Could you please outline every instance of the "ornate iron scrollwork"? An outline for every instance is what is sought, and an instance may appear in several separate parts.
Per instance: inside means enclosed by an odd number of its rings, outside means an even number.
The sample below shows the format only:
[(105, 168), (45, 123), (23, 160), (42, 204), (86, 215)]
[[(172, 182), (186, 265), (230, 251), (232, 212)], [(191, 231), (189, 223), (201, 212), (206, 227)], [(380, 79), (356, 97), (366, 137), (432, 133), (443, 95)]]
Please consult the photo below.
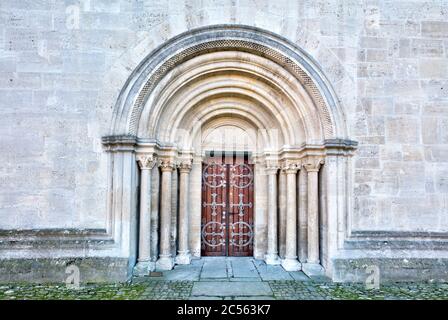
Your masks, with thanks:
[[(202, 205), (205, 215), (202, 222), (201, 234), (202, 242), (202, 249), (205, 253), (209, 252), (214, 255), (218, 254), (230, 254), (234, 253), (243, 254), (251, 252), (253, 245), (254, 232), (252, 223), (253, 219), (249, 215), (253, 207), (253, 202), (249, 201), (252, 197), (254, 176), (252, 167), (246, 163), (230, 164), (210, 162), (204, 165), (202, 174), (203, 186), (205, 189)], [(238, 203), (232, 203), (234, 200), (233, 193), (238, 194)], [(226, 215), (228, 210), (233, 213), (236, 209), (235, 215)], [(218, 197), (222, 194), (222, 198)]]
[[(248, 223), (243, 221), (239, 221), (232, 224), (230, 224), (230, 236), (229, 243), (238, 247), (243, 247), (252, 244), (253, 236), (253, 230), (252, 226)], [(239, 228), (239, 232), (233, 232), (236, 228), (237, 225)], [(243, 232), (244, 228), (245, 229), (249, 230), (247, 232)], [(234, 237), (238, 237), (238, 241), (235, 240)], [(246, 235), (247, 239), (245, 240), (243, 239)]]
[[(222, 164), (218, 164), (214, 162), (210, 162), (212, 163), (207, 164), (203, 170), (203, 181), (208, 187), (212, 188), (225, 187), (226, 185), (226, 166)], [(209, 169), (211, 169), (212, 173), (208, 173)]]
[(210, 203), (203, 202), (203, 207), (205, 207), (209, 206), (212, 210), (211, 214), (212, 216), (216, 216), (217, 214), (216, 209), (220, 206), (224, 208), (226, 206), (225, 202), (219, 203), (216, 202), (216, 199), (218, 194), (217, 193), (213, 193), (211, 194), (212, 198), (212, 202)]
[(237, 196), (239, 196), (239, 202), (236, 204), (230, 204), (231, 207), (238, 207), (239, 213), (237, 214), (241, 217), (245, 216), (244, 215), (244, 208), (247, 207), (252, 208), (252, 202), (246, 203), (243, 202), (243, 200), (244, 194), (241, 193)]
[(230, 171), (230, 185), (237, 188), (242, 189), (247, 187), (250, 186), (253, 180), (253, 173), (251, 168), (246, 164), (241, 163), (243, 164), (238, 164), (231, 166)]
[[(203, 226), (201, 233), (202, 239), (204, 244), (211, 247), (216, 247), (221, 245), (225, 245), (225, 241), (224, 237), (225, 235), (224, 231), (225, 227), (225, 223), (222, 223), (214, 221), (210, 221)], [(207, 236), (211, 236), (212, 238), (211, 240), (207, 240)], [(211, 229), (211, 233), (208, 229), (207, 228)], [(218, 231), (216, 231), (216, 230), (218, 226)]]

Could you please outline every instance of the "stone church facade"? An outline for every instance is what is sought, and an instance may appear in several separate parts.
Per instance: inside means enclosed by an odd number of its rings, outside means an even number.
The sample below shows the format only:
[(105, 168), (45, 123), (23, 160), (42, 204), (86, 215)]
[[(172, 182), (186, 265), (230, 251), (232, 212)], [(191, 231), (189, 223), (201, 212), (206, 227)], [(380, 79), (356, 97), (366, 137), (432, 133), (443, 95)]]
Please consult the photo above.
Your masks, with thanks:
[(448, 2), (444, 1), (152, 1), (107, 0), (63, 1), (3, 1), (0, 7), (0, 40), (2, 177), (0, 203), (0, 281), (64, 281), (68, 265), (78, 266), (82, 281), (121, 281), (156, 270), (168, 270), (204, 256), (252, 256), (270, 265), (281, 264), (286, 271), (302, 271), (309, 275), (325, 275), (336, 281), (363, 281), (375, 269), (383, 280), (448, 280)]

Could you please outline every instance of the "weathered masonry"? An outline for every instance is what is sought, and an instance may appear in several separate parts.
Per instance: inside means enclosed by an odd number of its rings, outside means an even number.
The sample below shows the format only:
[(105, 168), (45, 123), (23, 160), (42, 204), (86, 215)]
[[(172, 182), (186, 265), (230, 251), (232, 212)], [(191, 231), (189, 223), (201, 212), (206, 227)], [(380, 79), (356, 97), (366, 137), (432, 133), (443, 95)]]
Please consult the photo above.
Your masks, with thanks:
[[(184, 34), (165, 44), (144, 61), (124, 90), (116, 109), (112, 133), (103, 140), (110, 155), (110, 217), (139, 216), (137, 271), (147, 273), (150, 268), (171, 269), (175, 263), (189, 264), (191, 256), (200, 257), (201, 246), (227, 247), (223, 232), (243, 233), (240, 239), (231, 239), (230, 249), (244, 246), (253, 247), (253, 256), (270, 264), (281, 264), (288, 271), (303, 270), (312, 274), (324, 272), (324, 267), (331, 268), (329, 257), (335, 254), (345, 235), (345, 217), (349, 194), (343, 189), (351, 183), (347, 180), (350, 164), (350, 155), (356, 143), (348, 139), (343, 113), (325, 79), (311, 59), (298, 48), (272, 34), (254, 28), (221, 26), (204, 28)], [(252, 165), (242, 163), (227, 167), (228, 171), (238, 170), (233, 180), (242, 175), (235, 191), (240, 197), (240, 219), (226, 223), (222, 220), (201, 221), (202, 207), (212, 204), (212, 216), (217, 216), (217, 193), (210, 192), (214, 198), (201, 199), (202, 189), (207, 186), (211, 176), (212, 187), (224, 184), (226, 170), (218, 156), (210, 163), (212, 172), (202, 172), (210, 152), (232, 159), (236, 152), (247, 152), (246, 158)], [(115, 221), (130, 240), (136, 237), (136, 228), (132, 226), (132, 219)], [(245, 203), (243, 187), (253, 183), (253, 201)], [(135, 214), (137, 184), (140, 194), (139, 212)], [(245, 211), (254, 217), (244, 221)], [(238, 206), (237, 196), (232, 201), (231, 206)], [(221, 202), (220, 215), (226, 213)]]
[[(242, 1), (240, 6), (225, 0), (206, 8), (183, 0), (174, 6), (141, 1), (96, 1), (67, 13), (65, 5), (43, 0), (41, 8), (29, 1), (17, 2), (5, 0), (0, 52), (0, 96), (3, 164), (0, 200), (0, 281), (64, 281), (68, 264), (80, 267), (81, 281), (121, 281), (156, 270), (168, 270), (204, 256), (250, 256), (291, 271), (301, 270), (309, 275), (327, 275), (335, 281), (364, 281), (371, 270), (378, 270), (382, 280), (448, 280), (448, 179), (448, 104), (447, 20), (448, 5), (442, 1), (439, 7), (423, 1), (367, 4), (312, 1), (277, 3)], [(80, 12), (78, 28), (62, 23), (70, 12)], [(24, 12), (35, 11), (33, 20)]]

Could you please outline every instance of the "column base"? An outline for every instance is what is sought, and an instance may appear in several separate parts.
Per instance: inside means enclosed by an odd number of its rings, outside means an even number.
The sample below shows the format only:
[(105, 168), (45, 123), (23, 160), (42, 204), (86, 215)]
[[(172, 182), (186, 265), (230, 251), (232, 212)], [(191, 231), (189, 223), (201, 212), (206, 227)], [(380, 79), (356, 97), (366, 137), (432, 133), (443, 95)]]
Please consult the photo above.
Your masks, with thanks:
[(265, 263), (268, 265), (277, 265), (281, 264), (281, 262), (277, 254), (266, 254), (265, 257)]
[(281, 261), (281, 266), (287, 271), (300, 271), (301, 269), (301, 265), (299, 261), (295, 258), (286, 258)]
[(174, 265), (174, 259), (170, 256), (160, 256), (156, 263), (156, 268), (160, 270), (169, 270), (173, 269)]
[(133, 273), (136, 276), (145, 276), (149, 275), (149, 272), (154, 270), (155, 268), (155, 263), (151, 261), (139, 261), (134, 268)]
[(191, 263), (191, 255), (188, 253), (178, 253), (178, 254), (175, 259), (175, 263), (181, 265), (187, 265)]
[(304, 263), (302, 266), (302, 270), (306, 275), (310, 277), (317, 276), (325, 276), (325, 270), (320, 264), (316, 263)]

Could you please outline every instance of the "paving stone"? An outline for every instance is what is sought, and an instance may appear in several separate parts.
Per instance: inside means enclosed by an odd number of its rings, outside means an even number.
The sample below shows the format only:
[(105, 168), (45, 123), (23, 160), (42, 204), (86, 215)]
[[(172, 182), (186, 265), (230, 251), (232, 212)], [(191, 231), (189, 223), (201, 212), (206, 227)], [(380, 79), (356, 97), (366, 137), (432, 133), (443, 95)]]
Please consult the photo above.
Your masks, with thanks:
[(293, 280), (293, 279), (289, 274), (289, 273), (284, 270), (280, 265), (266, 265), (264, 262), (260, 261), (255, 261), (254, 263), (259, 273), (261, 278), (263, 281), (276, 280)]
[(192, 296), (188, 299), (191, 300), (222, 300), (224, 299), (225, 301), (225, 298), (217, 296)]
[[(253, 260), (252, 266), (256, 266), (257, 270), (274, 269), (273, 274), (280, 278), (286, 275), (290, 278), (286, 280), (278, 280), (262, 281), (262, 277), (226, 277), (221, 279), (211, 278), (212, 281), (197, 280), (200, 276), (202, 261), (190, 266), (177, 265), (173, 270), (164, 272), (164, 278), (136, 277), (129, 283), (99, 284), (81, 285), (79, 289), (71, 289), (62, 284), (1, 284), (0, 289), (0, 300), (35, 300), (58, 299), (91, 300), (95, 299), (120, 300), (223, 300), (269, 300), (273, 299), (288, 300), (365, 300), (392, 300), (429, 299), (448, 300), (448, 283), (389, 283), (381, 284), (379, 289), (367, 289), (363, 283), (334, 283), (325, 277), (313, 278), (309, 279), (301, 272), (286, 272), (279, 266), (266, 266), (264, 262)], [(251, 272), (251, 264), (245, 263), (251, 259), (243, 259), (239, 266), (243, 274)], [(223, 258), (219, 260), (219, 265), (227, 265), (230, 261), (235, 266), (234, 261), (241, 262), (234, 259)], [(181, 280), (189, 277), (195, 279), (187, 281)], [(208, 263), (210, 269), (214, 264)], [(178, 279), (171, 281), (166, 278)]]
[(262, 281), (262, 280), (259, 276), (256, 278), (252, 277), (242, 278), (229, 278), (229, 281), (234, 282), (243, 282)]
[(247, 296), (243, 297), (234, 297), (233, 301), (234, 300), (258, 300), (256, 301), (265, 300), (274, 300), (276, 299), (272, 296)]
[(193, 266), (202, 267), (204, 263), (205, 260), (203, 259), (192, 259), (191, 262), (191, 266)]
[(272, 291), (268, 283), (264, 282), (222, 282), (218, 283), (214, 282), (196, 282), (193, 287), (192, 295), (195, 296), (262, 296), (271, 295)]
[(194, 281), (198, 281), (200, 277), (201, 269), (200, 267), (182, 268), (177, 268), (178, 266), (172, 270), (169, 271), (165, 271), (163, 276), (164, 280), (183, 280)]
[(247, 259), (243, 258), (235, 258), (231, 260), (230, 260), (232, 265), (233, 275), (234, 278), (259, 278), (260, 276), (251, 258)]
[(307, 275), (300, 271), (296, 272), (289, 272), (289, 274), (294, 280), (301, 281), (311, 281), (311, 280)]
[(208, 259), (204, 259), (204, 263), (202, 269), (201, 278), (227, 278), (227, 268), (226, 259), (223, 259), (219, 257), (220, 258)]
[[(166, 299), (219, 300), (223, 299), (234, 300), (267, 300), (271, 299), (294, 300), (343, 300), (347, 299), (392, 300), (427, 299), (448, 300), (448, 292), (446, 284), (440, 283), (388, 283), (380, 286), (378, 290), (374, 289), (370, 290), (365, 288), (364, 284), (342, 283), (324, 283), (296, 281), (240, 282), (239, 285), (258, 284), (268, 285), (272, 291), (268, 294), (248, 295), (248, 291), (242, 294), (235, 295), (228, 292), (223, 295), (218, 295), (208, 292), (210, 295), (192, 295), (193, 286), (204, 282), (182, 281), (143, 281), (140, 277), (139, 280), (128, 284), (97, 284), (82, 286), (77, 290), (69, 289), (65, 285), (43, 284), (8, 284), (0, 286), (0, 300), (21, 300), (72, 299), (83, 300), (102, 299), (117, 300), (142, 299), (161, 300)], [(231, 287), (235, 282), (227, 282)]]
[(310, 276), (310, 279), (315, 282), (331, 282), (331, 279), (329, 277), (325, 276)]
[(221, 282), (229, 282), (230, 280), (231, 279), (227, 277), (225, 278), (204, 278), (201, 276), (199, 281), (203, 281), (208, 282), (212, 281)]

